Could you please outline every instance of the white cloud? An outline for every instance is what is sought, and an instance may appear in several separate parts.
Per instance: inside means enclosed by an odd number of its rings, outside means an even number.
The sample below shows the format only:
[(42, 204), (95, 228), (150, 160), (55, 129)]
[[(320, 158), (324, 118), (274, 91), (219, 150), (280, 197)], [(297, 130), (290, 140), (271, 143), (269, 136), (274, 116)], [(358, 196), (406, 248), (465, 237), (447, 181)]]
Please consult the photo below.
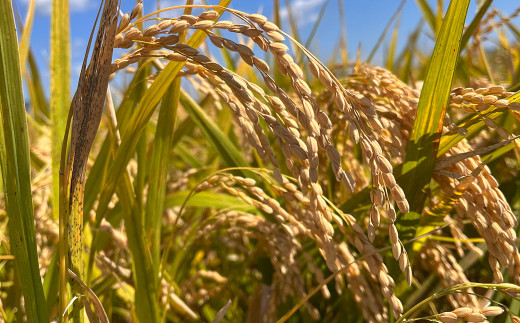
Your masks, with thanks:
[[(186, 4), (186, 1), (184, 0), (161, 0), (160, 5), (161, 8), (168, 8), (168, 7), (184, 5)], [(195, 5), (199, 5), (202, 4), (200, 0), (195, 0), (193, 4)], [(156, 4), (153, 5), (156, 6)]]
[[(90, 0), (69, 0), (69, 8), (71, 12), (80, 12), (85, 10), (91, 7), (89, 1)], [(50, 15), (52, 8), (52, 0), (36, 0), (36, 13), (44, 15)], [(27, 4), (31, 1), (28, 0), (23, 0), (24, 3)]]
[[(321, 7), (325, 0), (296, 0), (291, 2), (291, 10), (293, 14), (295, 19), (300, 27), (314, 22), (318, 19), (318, 13)], [(285, 7), (280, 10), (280, 16), (282, 21), (286, 21), (289, 15), (287, 7)]]

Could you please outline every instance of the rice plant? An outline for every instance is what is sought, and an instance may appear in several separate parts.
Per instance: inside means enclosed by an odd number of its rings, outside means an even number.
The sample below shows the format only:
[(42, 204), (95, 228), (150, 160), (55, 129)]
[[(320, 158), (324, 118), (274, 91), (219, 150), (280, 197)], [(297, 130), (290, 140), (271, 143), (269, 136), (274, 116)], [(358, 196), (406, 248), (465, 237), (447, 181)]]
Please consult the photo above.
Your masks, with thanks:
[[(401, 5), (366, 60), (348, 55), (344, 30), (338, 30), (339, 56), (332, 60), (313, 54), (311, 41), (301, 41), (293, 14), (288, 14), (291, 32), (281, 29), (279, 1), (274, 1), (275, 17), (232, 9), (231, 0), (199, 5), (187, 0), (185, 4), (144, 13), (141, 0), (127, 13), (121, 11), (117, 0), (102, 1), (74, 94), (70, 92), (70, 40), (68, 0), (52, 1), (50, 80), (42, 79), (30, 45), (35, 0), (29, 4), (25, 22), (18, 21), (11, 1), (0, 1), (0, 159), (3, 194), (0, 203), (0, 320), (7, 322), (185, 322), (412, 322), (520, 322), (520, 255), (518, 248), (520, 192), (518, 127), (520, 100), (518, 77), (520, 33), (514, 22), (520, 9), (508, 14), (492, 8), (490, 0), (480, 2), (475, 16), (467, 19), (469, 0), (431, 3), (417, 0), (425, 21), (409, 36), (406, 48), (396, 56), (396, 26), (382, 67), (371, 64), (399, 12)], [(431, 36), (432, 50), (420, 49), (417, 39), (422, 32)], [(50, 85), (50, 97), (44, 95), (47, 81)], [(496, 32), (499, 41), (488, 47)]]

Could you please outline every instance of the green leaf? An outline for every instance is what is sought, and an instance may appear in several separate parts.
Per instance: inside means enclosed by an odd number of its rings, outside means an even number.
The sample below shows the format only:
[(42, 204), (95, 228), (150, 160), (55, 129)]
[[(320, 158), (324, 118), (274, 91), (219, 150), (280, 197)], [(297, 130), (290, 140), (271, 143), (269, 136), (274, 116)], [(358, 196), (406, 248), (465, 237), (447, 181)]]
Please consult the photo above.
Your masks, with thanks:
[(0, 164), (2, 171), (3, 184), (8, 222), (11, 249), (15, 257), (15, 265), (24, 298), (25, 312), (28, 322), (49, 322), (43, 289), (39, 270), (35, 234), (31, 184), (30, 158), (25, 107), (22, 89), (22, 82), (19, 59), (18, 44), (11, 1), (0, 1), (0, 65), (0, 113), (2, 124), (2, 141), (1, 145), (2, 149)]
[[(445, 17), (435, 46), (419, 101), (413, 128), (406, 150), (406, 159), (404, 163), (400, 183), (410, 204), (411, 210), (421, 214), (424, 205), (425, 195), (422, 189), (429, 184), (433, 173), (433, 169), (438, 147), (445, 111), (446, 103), (450, 92), (460, 48), (460, 43), (469, 2), (469, 0), (451, 2)], [(400, 229), (405, 231), (408, 226), (413, 226), (419, 220), (414, 215), (414, 220)], [(406, 216), (402, 219), (407, 220)]]
[(183, 91), (181, 93), (180, 102), (193, 120), (201, 130), (212, 146), (217, 151), (228, 167), (249, 167), (248, 163), (245, 160), (242, 153), (237, 148), (212, 120), (206, 114), (198, 104), (189, 96)]
[(173, 138), (175, 124), (180, 94), (181, 78), (176, 78), (171, 87), (162, 100), (159, 115), (153, 146), (152, 157), (150, 161), (151, 170), (148, 182), (149, 191), (147, 195), (146, 206), (145, 230), (152, 245), (152, 257), (154, 265), (154, 274), (158, 275), (160, 261), (161, 235), (161, 220), (164, 209), (160, 206), (164, 204), (168, 174), (168, 169), (170, 158), (170, 151)]
[(132, 259), (132, 266), (135, 284), (135, 301), (137, 315), (140, 322), (158, 322), (160, 315), (159, 298), (158, 300), (159, 277), (153, 274), (153, 265), (152, 256), (146, 242), (146, 237), (143, 225), (141, 222), (142, 214), (142, 209), (137, 205), (129, 173), (125, 172), (122, 179), (118, 183), (117, 192), (121, 202), (122, 212), (124, 218), (128, 244), (131, 251)]
[(424, 20), (426, 21), (430, 28), (432, 32), (436, 35), (437, 33), (437, 20), (432, 9), (426, 0), (416, 0), (416, 2), (418, 6), (422, 13)]
[(477, 13), (468, 27), (464, 32), (463, 36), (461, 40), (461, 48), (464, 48), (467, 44), (471, 36), (474, 35), (477, 29), (480, 25), (481, 21), (483, 17), (487, 11), (493, 0), (486, 0), (479, 8), (478, 12)]
[(25, 77), (30, 98), (33, 116), (36, 122), (40, 124), (49, 124), (50, 112), (49, 104), (44, 94), (43, 86), (33, 53), (30, 49), (28, 58), (29, 68), (30, 73), (26, 73), (26, 77)]
[(389, 49), (388, 54), (386, 65), (386, 69), (395, 73), (394, 66), (395, 54), (397, 43), (398, 36), (399, 32), (399, 19), (394, 26), (394, 30), (393, 31)]
[(25, 67), (27, 59), (29, 52), (29, 48), (32, 29), (34, 19), (35, 5), (35, 0), (31, 0), (28, 7), (26, 18), (19, 46), (20, 64), (22, 79), (25, 73)]
[(366, 63), (370, 63), (372, 60), (378, 49), (382, 43), (394, 20), (398, 17), (401, 12), (406, 0), (402, 0), (398, 7), (392, 16), (387, 23), (384, 29), (373, 48), (372, 49), (366, 61)]
[(68, 302), (67, 279), (64, 269), (64, 249), (67, 245), (64, 235), (65, 227), (64, 219), (60, 217), (60, 209), (56, 206), (60, 205), (60, 172), (62, 148), (62, 144), (67, 142), (64, 138), (70, 103), (70, 39), (69, 12), (68, 1), (64, 0), (55, 0), (52, 4), (50, 49), (51, 53), (50, 69), (51, 77), (50, 115), (51, 119), (51, 141), (52, 145), (51, 149), (52, 165), (52, 194), (51, 199), (53, 207), (53, 219), (60, 219), (60, 239), (61, 261), (59, 283), (60, 281), (59, 302), (59, 311), (63, 313)]
[[(52, 199), (52, 205), (56, 206), (59, 205), (59, 172), (61, 153), (61, 145), (63, 140), (68, 114), (68, 109), (70, 105), (70, 42), (69, 9), (67, 0), (54, 0), (52, 6), (51, 26), (50, 53), (51, 58), (50, 63), (51, 85), (50, 94), (51, 123), (52, 185), (53, 190)], [(59, 211), (57, 207), (53, 207), (53, 219), (59, 219)]]
[[(195, 194), (189, 198), (185, 205), (188, 207), (210, 208), (221, 209), (228, 209), (239, 210), (247, 212), (253, 212), (256, 208), (233, 196), (226, 194), (203, 191)], [(183, 204), (190, 195), (190, 191), (180, 191), (174, 193), (168, 194), (165, 200), (165, 204), (164, 208), (170, 208), (176, 206), (182, 206)]]

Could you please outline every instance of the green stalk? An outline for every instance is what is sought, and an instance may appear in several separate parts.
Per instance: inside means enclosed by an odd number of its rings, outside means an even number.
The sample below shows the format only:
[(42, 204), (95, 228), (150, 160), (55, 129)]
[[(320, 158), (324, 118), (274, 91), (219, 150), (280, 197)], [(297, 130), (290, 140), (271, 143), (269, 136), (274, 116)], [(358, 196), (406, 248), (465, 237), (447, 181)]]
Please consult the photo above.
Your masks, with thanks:
[[(65, 128), (70, 100), (70, 55), (69, 12), (68, 1), (64, 0), (53, 0), (51, 23), (51, 44), (50, 49), (51, 59), (50, 63), (51, 83), (51, 93), (50, 97), (51, 119), (52, 165), (52, 185), (53, 189), (52, 200), (52, 205), (58, 205), (59, 197), (59, 171), (62, 140), (65, 132)], [(53, 208), (53, 219), (59, 219), (59, 212), (58, 208)]]
[(35, 234), (30, 171), (30, 155), (28, 139), (26, 115), (22, 89), (22, 84), (17, 37), (11, 1), (0, 1), (0, 65), (0, 103), (3, 137), (2, 147), (6, 150), (0, 154), (6, 157), (1, 159), (0, 164), (2, 169), (6, 208), (9, 220), (8, 224), (11, 249), (15, 257), (15, 268), (19, 278), (24, 301), (27, 318), (28, 322), (48, 322), (48, 317), (45, 299), (39, 271)]
[[(60, 208), (68, 208), (65, 199), (60, 202), (60, 165), (62, 154), (62, 144), (67, 147), (67, 141), (63, 141), (66, 125), (68, 112), (68, 108), (70, 104), (70, 55), (69, 12), (68, 1), (64, 0), (52, 0), (50, 52), (51, 56), (50, 64), (51, 84), (50, 106), (51, 124), (51, 137), (52, 177), (52, 194), (51, 199), (53, 207), (52, 214), (54, 219), (59, 219), (59, 242), (60, 256), (59, 305), (59, 314), (60, 320), (68, 301), (66, 266), (68, 262), (66, 254), (68, 243), (67, 230), (66, 226), (67, 222), (67, 214), (63, 213), (63, 217), (60, 219)], [(63, 193), (68, 192), (68, 188), (62, 187)]]

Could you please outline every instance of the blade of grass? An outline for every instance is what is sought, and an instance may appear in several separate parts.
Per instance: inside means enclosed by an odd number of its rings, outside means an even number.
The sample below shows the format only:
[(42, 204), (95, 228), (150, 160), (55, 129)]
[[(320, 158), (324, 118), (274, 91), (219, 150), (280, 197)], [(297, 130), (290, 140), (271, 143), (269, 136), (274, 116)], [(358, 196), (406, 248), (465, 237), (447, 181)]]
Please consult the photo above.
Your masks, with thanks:
[(421, 32), (423, 24), (422, 22), (419, 22), (413, 33), (409, 36), (406, 47), (403, 51), (399, 56), (398, 61), (400, 62), (399, 66), (400, 72), (400, 79), (407, 84), (409, 84), (412, 77), (412, 64), (415, 57), (415, 53), (417, 50), (417, 41)]
[(158, 291), (158, 283), (159, 279), (153, 273), (153, 265), (152, 256), (145, 240), (146, 238), (143, 224), (141, 222), (142, 209), (137, 205), (129, 173), (125, 168), (122, 180), (118, 181), (117, 193), (121, 201), (120, 205), (123, 209), (122, 213), (124, 218), (128, 244), (130, 248), (132, 256), (132, 265), (135, 283), (135, 305), (137, 316), (140, 322), (159, 322), (160, 314)]
[(187, 145), (182, 142), (176, 145), (173, 151), (178, 158), (178, 160), (183, 162), (187, 167), (196, 168), (198, 169), (206, 166), (204, 162), (200, 159), (201, 156), (195, 153), (193, 147), (197, 147), (200, 145), (196, 142), (195, 145)]
[[(120, 200), (119, 207), (119, 214), (124, 220), (129, 247), (133, 261), (132, 269), (134, 274), (134, 284), (136, 292), (133, 301), (136, 305), (136, 310), (138, 321), (149, 322), (158, 322), (160, 314), (158, 299), (158, 284), (157, 286), (158, 277), (150, 274), (153, 270), (150, 251), (146, 242), (146, 237), (143, 224), (143, 208), (141, 202), (135, 191), (129, 171), (125, 170), (122, 180), (118, 181), (117, 193)], [(117, 123), (116, 114), (111, 97), (111, 92), (107, 88), (107, 108), (109, 133), (113, 144), (110, 146), (112, 158), (114, 157), (120, 142), (120, 135), (117, 129)], [(97, 240), (91, 244), (91, 250), (94, 243), (97, 248)], [(89, 256), (93, 257), (92, 252)]]
[(170, 158), (170, 152), (177, 115), (177, 110), (180, 94), (181, 79), (177, 77), (164, 97), (160, 107), (159, 116), (154, 142), (152, 157), (150, 161), (151, 171), (148, 183), (149, 189), (145, 208), (146, 212), (145, 229), (150, 239), (152, 247), (152, 258), (154, 265), (154, 275), (158, 275), (160, 260), (161, 219), (164, 209), (162, 206), (165, 199), (168, 169)]
[(58, 265), (59, 257), (59, 251), (57, 247), (54, 251), (50, 264), (44, 277), (43, 283), (43, 287), (46, 298), (46, 304), (48, 313), (52, 313), (52, 309), (54, 308), (57, 303), (58, 299), (59, 283), (59, 263)]
[(318, 15), (318, 17), (314, 24), (310, 34), (309, 35), (306, 41), (304, 46), (305, 48), (309, 48), (316, 33), (327, 8), (330, 1), (331, 0), (326, 0), (323, 4)]
[[(285, 8), (287, 12), (287, 17), (288, 19), (291, 32), (291, 36), (299, 42), (300, 42), (300, 39), (299, 35), (297, 22), (292, 8), (291, 1), (287, 0), (285, 0)], [(295, 51), (295, 61), (299, 63), (301, 62), (303, 55), (302, 51), (296, 46), (292, 46), (294, 51)]]
[[(50, 52), (51, 58), (50, 63), (51, 85), (50, 96), (51, 122), (52, 186), (52, 205), (59, 205), (59, 169), (61, 150), (61, 142), (65, 132), (65, 127), (68, 111), (70, 104), (70, 44), (69, 9), (67, 0), (54, 0), (52, 4)], [(58, 208), (53, 208), (53, 219), (59, 219), (59, 212)]]
[(486, 0), (479, 8), (479, 10), (466, 30), (465, 30), (461, 40), (461, 48), (465, 48), (471, 36), (474, 35), (483, 17), (487, 11), (493, 0)]
[[(419, 215), (423, 209), (425, 198), (422, 188), (428, 185), (432, 177), (435, 158), (437, 154), (438, 146), (445, 112), (445, 108), (453, 80), (456, 63), (459, 55), (461, 38), (468, 6), (469, 0), (451, 2), (441, 27), (435, 46), (419, 101), (413, 128), (406, 150), (406, 159), (403, 165), (402, 175), (400, 182), (410, 205), (411, 213), (407, 216), (401, 216), (401, 231), (416, 231)], [(402, 237), (406, 240), (412, 237)]]
[(34, 18), (35, 6), (35, 0), (31, 0), (28, 6), (26, 18), (19, 46), (20, 64), (21, 74), (22, 78), (24, 77), (27, 58), (29, 53), (30, 40), (31, 36)]
[(343, 0), (338, 0), (338, 11), (340, 19), (341, 30), (340, 43), (340, 48), (341, 60), (343, 64), (348, 64), (348, 58), (347, 37), (347, 33), (345, 17), (344, 2)]
[(281, 22), (280, 11), (281, 13), (280, 1), (278, 0), (273, 0), (273, 21), (277, 26), (281, 26)]
[[(167, 195), (165, 201), (165, 208), (171, 208), (175, 206), (195, 207), (204, 208), (227, 209), (240, 210), (246, 212), (254, 212), (256, 208), (233, 196), (226, 194), (210, 192), (199, 192), (190, 196), (191, 191), (179, 191)], [(190, 197), (186, 204), (185, 202), (189, 195)]]
[[(224, 161), (228, 167), (247, 167), (249, 166), (243, 155), (229, 139), (207, 115), (201, 107), (188, 95), (182, 90), (180, 98), (180, 102), (194, 121), (199, 127), (205, 136)], [(243, 176), (247, 174), (242, 171)]]
[(180, 142), (185, 135), (192, 132), (195, 126), (195, 125), (193, 121), (189, 116), (182, 121), (176, 129), (173, 138), (171, 145), (171, 149), (174, 149)]
[[(80, 285), (83, 289), (85, 295), (81, 296), (88, 298), (92, 303), (94, 307), (96, 313), (95, 317), (99, 323), (109, 323), (109, 319), (98, 298), (96, 294), (82, 281), (79, 278), (74, 272), (69, 269), (67, 274)], [(91, 322), (94, 320), (94, 316), (90, 314), (89, 319)], [(85, 306), (88, 310), (90, 305), (90, 304), (86, 301)]]
[(418, 6), (422, 13), (424, 20), (426, 21), (434, 35), (437, 35), (437, 29), (438, 31), (436, 19), (432, 9), (426, 0), (416, 0), (416, 2)]
[(292, 37), (298, 41), (299, 43), (300, 41), (298, 33), (298, 29), (297, 22), (294, 16), (294, 12), (293, 12), (291, 3), (289, 0), (285, 0), (285, 3), (287, 14), (288, 19)]
[(28, 58), (29, 68), (30, 72), (26, 74), (26, 81), (30, 99), (33, 117), (37, 123), (42, 124), (49, 124), (50, 113), (49, 104), (44, 94), (43, 85), (41, 81), (40, 74), (35, 60), (34, 55), (30, 49)]
[(487, 57), (487, 54), (482, 43), (479, 43), (478, 47), (479, 59), (481, 63), (481, 64), (485, 69), (485, 75), (489, 80), (491, 84), (496, 84), (496, 82), (494, 78), (491, 66)]
[(391, 40), (386, 63), (386, 69), (395, 73), (394, 68), (395, 55), (397, 43), (397, 41), (399, 33), (399, 19), (394, 26), (394, 27)]
[(15, 265), (24, 299), (25, 309), (28, 321), (35, 322), (48, 322), (48, 317), (45, 299), (39, 269), (36, 244), (31, 185), (31, 174), (29, 158), (29, 148), (25, 106), (23, 96), (17, 37), (11, 1), (0, 1), (0, 70), (0, 107), (2, 123), (3, 141), (2, 145), (6, 151), (2, 153), (3, 157), (0, 161), (0, 165), (2, 169), (5, 204), (9, 220), (8, 224), (11, 250), (15, 257)]
[[(56, 0), (52, 3), (51, 26), (51, 38), (50, 43), (51, 59), (50, 63), (51, 83), (50, 111), (51, 125), (51, 141), (52, 145), (51, 149), (52, 167), (52, 193), (51, 200), (53, 206), (63, 206), (63, 197), (59, 192), (64, 192), (60, 187), (60, 183), (63, 179), (60, 176), (60, 171), (62, 152), (62, 144), (68, 142), (63, 140), (65, 134), (66, 124), (68, 117), (68, 108), (70, 104), (70, 55), (69, 14), (68, 1), (64, 0)], [(60, 208), (53, 207), (52, 214), (54, 219), (60, 219), (60, 261), (59, 282), (60, 286), (59, 291), (59, 314), (64, 313), (68, 299), (66, 268), (67, 264), (66, 256), (64, 253), (67, 248), (68, 242), (65, 237), (66, 233), (66, 219), (60, 216)]]
[(444, 0), (437, 0), (436, 3), (436, 13), (435, 17), (436, 21), (436, 24), (435, 24), (437, 28), (435, 34), (436, 35), (438, 35), (444, 18), (443, 16), (444, 10)]
[(382, 43), (394, 20), (398, 17), (401, 12), (403, 7), (406, 2), (406, 0), (402, 0), (394, 13), (387, 23), (384, 29), (373, 48), (370, 53), (366, 61), (367, 63), (371, 62), (375, 54)]
[[(146, 237), (143, 224), (143, 208), (140, 200), (135, 191), (129, 171), (125, 170), (122, 180), (118, 182), (117, 193), (120, 200), (119, 207), (119, 214), (124, 220), (129, 247), (133, 261), (132, 269), (134, 274), (134, 284), (136, 292), (133, 301), (136, 305), (136, 310), (138, 321), (149, 322), (157, 322), (160, 315), (160, 311), (158, 301), (158, 277), (150, 274), (153, 270), (150, 251), (146, 242)], [(108, 88), (107, 93), (107, 108), (109, 133), (111, 138), (110, 152), (112, 159), (115, 155), (120, 142), (120, 135), (117, 129), (117, 121), (110, 90)], [(98, 246), (99, 240), (94, 241), (91, 245), (91, 250)], [(90, 257), (94, 256), (91, 251)], [(143, 273), (149, 273), (144, 276)], [(141, 165), (146, 166), (143, 162)]]

